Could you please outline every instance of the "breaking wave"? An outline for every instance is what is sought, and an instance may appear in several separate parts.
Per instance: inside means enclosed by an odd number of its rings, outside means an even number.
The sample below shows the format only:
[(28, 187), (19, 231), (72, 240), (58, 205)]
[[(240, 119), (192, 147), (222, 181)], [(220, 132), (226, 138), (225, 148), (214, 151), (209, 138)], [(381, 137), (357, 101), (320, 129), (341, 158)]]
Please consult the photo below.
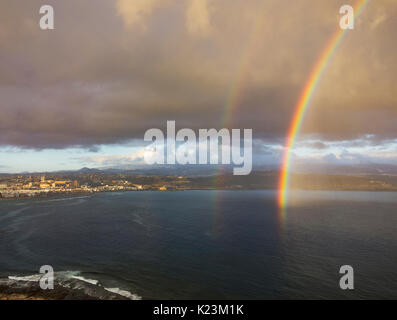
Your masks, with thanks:
[(104, 289), (110, 292), (115, 293), (122, 296), (127, 298), (131, 300), (141, 300), (141, 297), (128, 291), (119, 289), (120, 288), (106, 288)]
[(81, 276), (72, 276), (71, 278), (83, 281), (94, 285), (98, 285), (99, 281), (97, 280), (87, 279)]
[[(79, 271), (65, 271), (63, 272), (56, 272), (54, 279), (54, 290), (46, 290), (46, 296), (51, 297), (52, 291), (54, 296), (66, 299), (87, 299), (110, 300), (141, 300), (140, 296), (129, 291), (116, 287), (108, 288), (101, 284), (99, 280), (84, 278)], [(28, 294), (37, 293), (38, 295), (44, 291), (40, 291), (38, 284), (43, 274), (33, 274), (35, 275), (19, 276), (11, 275), (4, 279), (0, 279), (0, 290), (4, 290), (9, 293), (24, 293)]]
[(42, 275), (40, 274), (36, 275), (24, 276), (8, 276), (8, 279), (16, 281), (36, 282), (38, 282), (40, 279)]

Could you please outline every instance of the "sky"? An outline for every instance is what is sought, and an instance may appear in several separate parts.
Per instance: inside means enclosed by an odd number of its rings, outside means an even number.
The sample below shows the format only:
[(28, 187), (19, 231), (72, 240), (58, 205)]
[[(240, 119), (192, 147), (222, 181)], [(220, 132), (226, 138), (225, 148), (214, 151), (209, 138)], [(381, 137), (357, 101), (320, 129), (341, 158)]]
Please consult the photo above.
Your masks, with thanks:
[[(49, 0), (7, 0), (0, 3), (0, 172), (48, 171), (140, 163), (144, 132), (151, 128), (165, 128), (167, 120), (175, 120), (178, 128), (252, 128), (254, 139), (254, 163), (279, 166), (286, 134), (299, 95), (314, 64), (339, 24), (341, 6), (356, 2), (345, 0), (324, 1), (308, 0), (284, 1), (272, 0), (114, 0)], [(395, 122), (397, 115), (397, 41), (397, 2), (393, 0), (372, 0), (346, 37), (330, 63), (316, 91), (302, 127), (293, 157), (295, 162), (320, 162), (336, 164), (377, 163), (397, 164), (397, 132)], [(39, 27), (39, 8), (45, 4), (53, 5), (55, 12), (55, 30), (42, 31)]]

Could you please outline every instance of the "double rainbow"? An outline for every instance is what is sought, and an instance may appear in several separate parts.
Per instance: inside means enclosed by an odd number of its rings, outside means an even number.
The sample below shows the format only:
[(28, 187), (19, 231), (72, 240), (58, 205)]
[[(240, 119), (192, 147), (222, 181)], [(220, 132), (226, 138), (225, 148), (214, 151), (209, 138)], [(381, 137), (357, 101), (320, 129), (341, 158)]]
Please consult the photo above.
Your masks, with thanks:
[[(347, 33), (347, 29), (342, 29), (338, 26), (337, 30), (328, 42), (313, 69), (306, 83), (297, 103), (291, 123), (288, 132), (283, 154), (282, 165), (279, 180), (278, 202), (279, 206), (282, 210), (282, 219), (285, 220), (287, 201), (287, 196), (289, 185), (289, 178), (292, 150), (294, 146), (296, 138), (299, 132), (314, 93), (330, 61)], [(355, 17), (359, 16), (369, 2), (371, 0), (358, 0), (354, 8)]]

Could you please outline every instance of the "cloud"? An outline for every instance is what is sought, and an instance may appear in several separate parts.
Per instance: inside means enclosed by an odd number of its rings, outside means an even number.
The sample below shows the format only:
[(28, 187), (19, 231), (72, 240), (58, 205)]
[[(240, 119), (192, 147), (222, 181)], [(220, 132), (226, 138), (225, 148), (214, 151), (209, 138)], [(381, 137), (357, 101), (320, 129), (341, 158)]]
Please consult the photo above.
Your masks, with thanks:
[(384, 164), (397, 165), (397, 140), (384, 140), (381, 144), (372, 140), (371, 136), (360, 139), (345, 141), (335, 141), (326, 143), (326, 148), (318, 148), (312, 143), (303, 141), (298, 144), (294, 151), (294, 161), (295, 165), (299, 166), (311, 164), (345, 165), (364, 164)]
[[(159, 1), (155, 0), (117, 1), (97, 0), (94, 7), (91, 0), (51, 1), (55, 10), (55, 31), (43, 31), (38, 28), (38, 9), (43, 3), (38, 0), (0, 2), (0, 144), (28, 148), (66, 148), (72, 146), (86, 147), (124, 142), (133, 139), (142, 139), (145, 131), (151, 128), (165, 129), (166, 120), (175, 120), (178, 128), (220, 128), (228, 116), (228, 128), (252, 128), (255, 138), (266, 140), (270, 144), (283, 143), (297, 100), (311, 70), (338, 24), (339, 3), (330, 1), (302, 0), (288, 3), (276, 0)], [(301, 130), (302, 137), (315, 135), (317, 141), (346, 141), (372, 134), (374, 146), (397, 137), (395, 122), (397, 115), (397, 69), (395, 31), (397, 27), (397, 2), (388, 0), (379, 0), (369, 4), (358, 21), (355, 29), (348, 33), (326, 70), (315, 92)]]
[(319, 141), (309, 141), (305, 140), (300, 143), (299, 144), (300, 147), (304, 147), (319, 150), (323, 150), (328, 148), (328, 146), (326, 143)]
[(208, 35), (211, 28), (210, 15), (209, 0), (189, 0), (190, 2), (189, 6), (187, 10), (186, 19), (186, 24), (188, 29), (190, 33), (194, 34), (203, 35)]
[(129, 26), (138, 25), (141, 27), (145, 27), (145, 22), (148, 17), (157, 9), (163, 6), (168, 1), (160, 0), (117, 0), (117, 10), (119, 14), (123, 17), (125, 23)]
[(98, 165), (103, 166), (112, 166), (112, 167), (120, 165), (139, 164), (145, 164), (144, 159), (144, 150), (142, 149), (130, 154), (115, 155), (111, 154), (104, 154), (96, 156), (79, 157), (74, 159), (86, 164), (98, 166)]
[(373, 17), (370, 25), (371, 29), (375, 29), (379, 27), (387, 18), (387, 15), (384, 8), (381, 7)]
[[(117, 0), (117, 12), (122, 17), (125, 24), (129, 27), (139, 27), (145, 29), (147, 28), (147, 24), (151, 17), (159, 9), (171, 5), (175, 6), (176, 0)], [(187, 31), (194, 35), (204, 36), (209, 34), (211, 26), (210, 19), (210, 11), (209, 0), (188, 0), (185, 15)]]

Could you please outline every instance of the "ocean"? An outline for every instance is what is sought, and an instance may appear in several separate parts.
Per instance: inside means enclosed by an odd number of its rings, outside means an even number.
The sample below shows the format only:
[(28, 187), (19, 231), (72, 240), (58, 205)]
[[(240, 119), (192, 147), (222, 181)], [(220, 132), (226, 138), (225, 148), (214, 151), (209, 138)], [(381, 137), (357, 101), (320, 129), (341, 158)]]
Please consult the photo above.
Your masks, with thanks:
[[(0, 278), (14, 277), (16, 281), (25, 281), (37, 274), (42, 265), (51, 265), (58, 277), (81, 282), (81, 288), (86, 284), (101, 291), (115, 292), (132, 299), (386, 299), (397, 298), (397, 192), (291, 191), (290, 207), (284, 214), (277, 208), (275, 191), (256, 190), (252, 191), (219, 191), (137, 192), (103, 193), (83, 196), (7, 201), (0, 201)], [(341, 290), (339, 286), (341, 265), (351, 265), (354, 270), (354, 290)]]

